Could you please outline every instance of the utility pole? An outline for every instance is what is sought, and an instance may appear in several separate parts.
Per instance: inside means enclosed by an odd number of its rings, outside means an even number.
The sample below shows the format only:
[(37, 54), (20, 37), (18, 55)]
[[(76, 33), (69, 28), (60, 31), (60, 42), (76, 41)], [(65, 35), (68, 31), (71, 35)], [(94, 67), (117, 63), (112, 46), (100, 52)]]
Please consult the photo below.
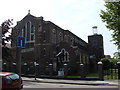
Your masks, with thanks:
[(21, 48), (24, 48), (25, 46), (25, 38), (21, 36), (18, 36), (18, 41), (16, 51), (16, 56), (17, 66), (16, 64), (17, 68), (17, 72), (19, 75), (21, 79)]
[(36, 76), (36, 68), (37, 70), (36, 66), (37, 62), (36, 58), (37, 60), (36, 55), (36, 42), (34, 42), (34, 60), (35, 58), (34, 64), (35, 74), (34, 72), (35, 76), (35, 81), (37, 77)]
[(16, 49), (17, 53), (16, 53), (17, 65), (16, 64), (17, 67), (17, 72), (21, 79), (21, 47), (17, 47), (17, 51)]

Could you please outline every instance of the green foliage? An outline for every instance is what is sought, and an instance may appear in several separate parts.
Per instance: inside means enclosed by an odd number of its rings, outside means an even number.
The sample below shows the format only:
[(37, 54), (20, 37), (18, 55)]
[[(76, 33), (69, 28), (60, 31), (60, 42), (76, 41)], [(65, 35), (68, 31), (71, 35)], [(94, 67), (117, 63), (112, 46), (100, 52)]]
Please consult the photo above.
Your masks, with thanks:
[(120, 47), (120, 1), (118, 2), (106, 2), (105, 4), (106, 10), (104, 11), (105, 10), (101, 10), (101, 12), (100, 17), (101, 17), (103, 22), (106, 22), (106, 27), (111, 30), (113, 30), (112, 36), (113, 38), (114, 43), (115, 41), (114, 45), (115, 43), (118, 47), (119, 49)]
[(118, 60), (114, 59), (110, 61), (113, 65), (117, 64)]
[(114, 53), (114, 57), (117, 61), (118, 60), (120, 59), (120, 52), (116, 52)]
[(110, 67), (110, 63), (109, 59), (105, 58), (103, 58), (100, 60), (103, 64), (103, 68), (104, 70), (108, 70)]
[[(11, 40), (11, 33), (8, 31), (11, 29), (11, 25), (13, 25), (12, 20), (9, 19), (5, 21), (1, 24), (2, 30), (2, 58), (3, 60), (7, 60), (8, 61), (10, 57), (12, 57), (10, 50), (6, 45), (8, 41), (9, 42)], [(10, 35), (5, 35), (9, 33)]]
[(10, 34), (12, 34), (8, 31), (11, 29), (11, 25), (13, 25), (12, 20), (11, 18), (11, 20), (9, 19), (5, 21), (1, 24), (2, 30), (2, 45), (5, 46), (6, 46), (7, 42), (9, 42), (11, 38), (11, 35), (5, 35), (9, 33)]

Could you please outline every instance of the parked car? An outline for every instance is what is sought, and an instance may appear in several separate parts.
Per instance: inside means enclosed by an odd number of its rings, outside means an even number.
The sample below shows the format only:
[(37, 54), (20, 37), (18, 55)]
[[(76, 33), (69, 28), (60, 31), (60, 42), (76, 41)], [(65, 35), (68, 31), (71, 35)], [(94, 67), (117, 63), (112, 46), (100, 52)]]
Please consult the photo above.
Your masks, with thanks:
[(10, 89), (15, 89), (19, 90), (23, 88), (23, 85), (22, 78), (20, 78), (20, 76), (18, 74), (10, 72), (0, 72), (0, 80), (1, 78), (0, 83), (2, 87), (0, 87), (4, 90), (5, 89), (9, 90)]

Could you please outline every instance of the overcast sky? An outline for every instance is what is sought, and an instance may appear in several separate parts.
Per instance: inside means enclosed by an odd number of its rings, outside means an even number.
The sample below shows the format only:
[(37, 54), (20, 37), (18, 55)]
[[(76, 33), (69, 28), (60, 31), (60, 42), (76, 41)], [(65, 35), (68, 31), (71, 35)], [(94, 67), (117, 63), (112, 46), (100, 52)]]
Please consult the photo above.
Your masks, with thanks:
[(105, 10), (104, 3), (104, 1), (102, 0), (1, 0), (0, 7), (1, 14), (0, 15), (0, 24), (4, 21), (8, 19), (13, 19), (14, 21), (13, 20), (14, 25), (16, 25), (16, 21), (20, 21), (22, 19), (28, 14), (28, 10), (30, 10), (30, 13), (36, 17), (43, 16), (45, 21), (50, 21), (54, 23), (60, 27), (66, 30), (66, 29), (71, 31), (71, 32), (75, 34), (87, 42), (88, 42), (88, 35), (93, 35), (93, 31), (92, 27), (95, 26), (99, 27), (98, 28), (98, 34), (102, 34), (104, 39), (104, 50), (105, 54), (113, 56), (113, 53), (117, 51), (117, 47), (113, 44), (114, 43), (109, 41), (112, 40), (111, 34), (113, 33), (105, 27), (105, 23), (102, 22), (100, 16), (99, 16), (101, 8), (103, 10)]

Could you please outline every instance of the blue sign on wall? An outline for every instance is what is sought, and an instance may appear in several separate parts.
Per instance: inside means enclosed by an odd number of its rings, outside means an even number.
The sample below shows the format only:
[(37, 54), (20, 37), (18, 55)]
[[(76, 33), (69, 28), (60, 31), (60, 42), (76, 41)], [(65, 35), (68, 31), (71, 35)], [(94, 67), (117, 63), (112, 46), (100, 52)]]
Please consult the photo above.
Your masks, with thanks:
[(21, 47), (23, 47), (24, 49), (25, 45), (25, 38), (21, 36), (18, 36), (18, 45), (16, 46)]

